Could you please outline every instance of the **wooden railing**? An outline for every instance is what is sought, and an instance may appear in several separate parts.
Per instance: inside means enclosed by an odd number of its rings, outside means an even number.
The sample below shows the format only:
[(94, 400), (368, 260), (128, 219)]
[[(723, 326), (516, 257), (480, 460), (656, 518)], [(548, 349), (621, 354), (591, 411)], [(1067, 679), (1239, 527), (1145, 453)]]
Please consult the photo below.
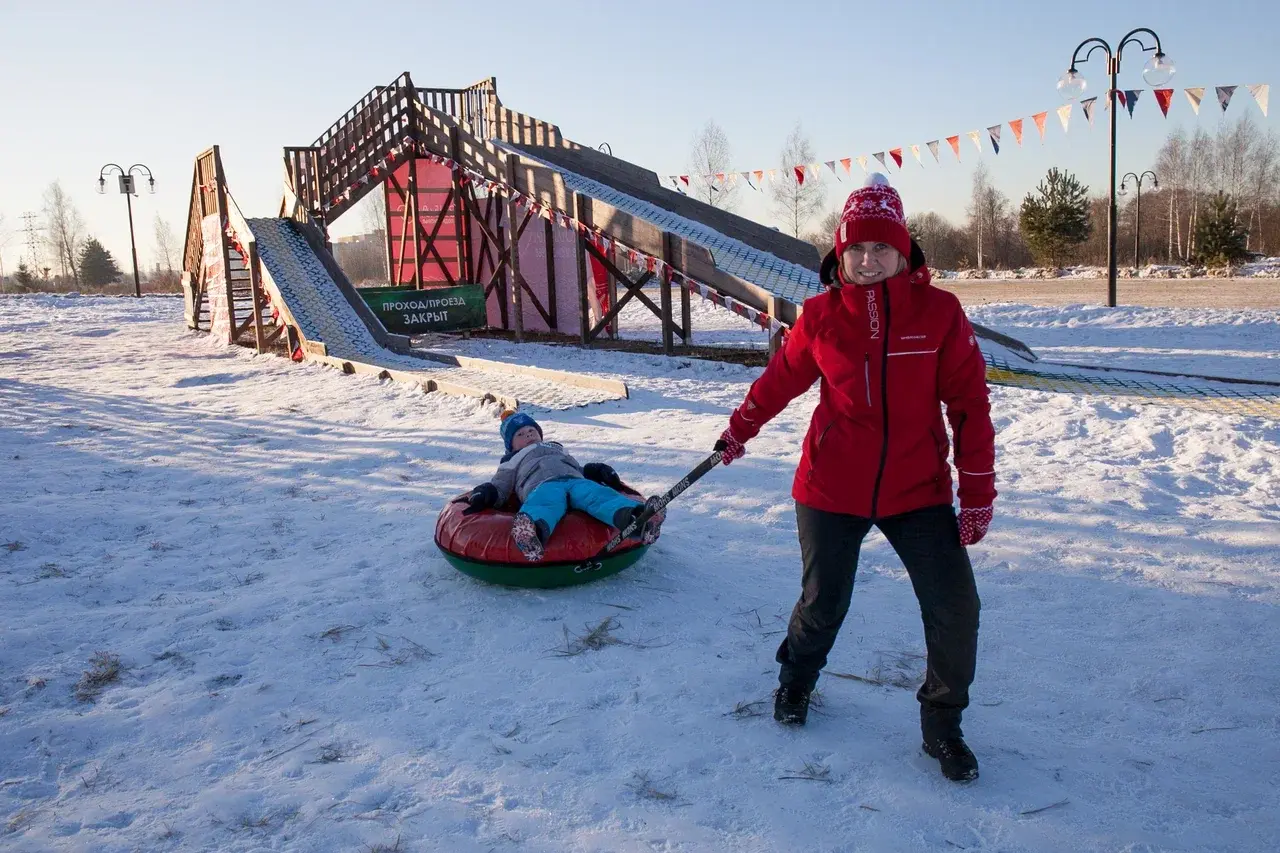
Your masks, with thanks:
[(415, 91), (419, 101), (425, 106), (451, 116), (470, 134), (482, 140), (491, 139), (496, 128), (498, 101), (496, 91), (496, 78), (489, 77), (463, 89), (419, 88)]

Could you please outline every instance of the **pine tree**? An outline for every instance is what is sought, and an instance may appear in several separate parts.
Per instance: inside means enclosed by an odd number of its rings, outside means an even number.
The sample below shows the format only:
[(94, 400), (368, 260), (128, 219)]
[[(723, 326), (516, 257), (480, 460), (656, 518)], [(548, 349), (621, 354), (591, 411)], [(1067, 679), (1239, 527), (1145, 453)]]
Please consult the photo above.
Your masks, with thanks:
[(18, 267), (13, 277), (14, 283), (24, 290), (31, 290), (37, 282), (37, 278), (30, 270), (25, 262), (21, 262)]
[(1210, 266), (1223, 266), (1240, 262), (1248, 258), (1247, 243), (1248, 232), (1239, 225), (1236, 201), (1231, 197), (1220, 191), (1211, 201), (1196, 229), (1196, 244), (1202, 262)]
[(1034, 193), (1029, 193), (1022, 203), (1019, 224), (1027, 244), (1039, 262), (1058, 268), (1070, 250), (1088, 240), (1092, 229), (1087, 189), (1073, 174), (1055, 168), (1050, 169)]
[(85, 241), (79, 257), (80, 276), (84, 284), (91, 287), (100, 287), (117, 281), (122, 274), (112, 255), (96, 238), (90, 237)]

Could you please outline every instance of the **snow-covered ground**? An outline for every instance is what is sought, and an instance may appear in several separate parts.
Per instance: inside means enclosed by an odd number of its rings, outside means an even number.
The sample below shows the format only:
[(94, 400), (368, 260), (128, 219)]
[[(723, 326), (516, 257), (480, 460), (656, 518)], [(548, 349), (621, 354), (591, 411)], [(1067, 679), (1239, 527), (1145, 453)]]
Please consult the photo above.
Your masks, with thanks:
[[(924, 647), (916, 604), (903, 569), (878, 533), (867, 542), (853, 607), (828, 669), (905, 685), (881, 687), (829, 675), (808, 728), (784, 731), (767, 716), (775, 648), (800, 584), (790, 481), (814, 399), (810, 393), (765, 429), (741, 462), (709, 474), (673, 506), (662, 539), (639, 564), (610, 580), (562, 591), (521, 591), (485, 586), (452, 570), (431, 543), (435, 515), (445, 500), (490, 475), (499, 453), (495, 407), (220, 346), (183, 329), (178, 299), (0, 298), (0, 848), (7, 850), (552, 851), (1272, 851), (1280, 834), (1280, 662), (1280, 424), (1107, 399), (993, 388), (1001, 491), (991, 535), (972, 551), (984, 608), (978, 672), (965, 732), (982, 762), (982, 779), (967, 788), (948, 783), (919, 751), (913, 683)], [(625, 377), (632, 399), (564, 412), (543, 425), (584, 459), (605, 459), (645, 492), (662, 490), (704, 457), (757, 371), (728, 364), (471, 340), (461, 350)], [(992, 308), (976, 316), (1045, 352), (1069, 346), (1115, 350), (1131, 335), (1155, 366), (1173, 358), (1211, 374), (1230, 364), (1275, 365), (1280, 323), (1221, 319), (1202, 327), (1168, 311)], [(97, 690), (83, 676), (97, 651), (119, 656), (121, 672)], [(566, 656), (575, 639), (609, 618), (616, 644)]]
[[(985, 280), (1064, 279), (1073, 280), (1107, 278), (1108, 271), (1106, 267), (1076, 265), (1057, 269), (1040, 267), (993, 270), (942, 270), (933, 272), (937, 279)], [(1210, 272), (1205, 267), (1192, 265), (1149, 264), (1142, 267), (1121, 266), (1117, 273), (1122, 278), (1182, 279), (1201, 278)], [(1280, 257), (1268, 257), (1244, 263), (1229, 270), (1232, 278), (1280, 278)], [(1215, 275), (1223, 274), (1227, 270), (1214, 270)]]
[(1184, 372), (1238, 379), (1280, 382), (1280, 310), (1236, 310), (1185, 308), (1109, 308), (1091, 305), (1077, 305), (1064, 308), (998, 304), (969, 307), (970, 319), (1027, 343), (1042, 360), (1166, 372)]

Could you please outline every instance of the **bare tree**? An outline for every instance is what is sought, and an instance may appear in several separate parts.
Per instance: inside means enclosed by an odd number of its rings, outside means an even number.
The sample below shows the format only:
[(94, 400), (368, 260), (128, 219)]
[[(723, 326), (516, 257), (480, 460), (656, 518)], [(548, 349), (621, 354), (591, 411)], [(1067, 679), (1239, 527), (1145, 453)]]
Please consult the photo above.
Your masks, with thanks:
[(75, 283), (79, 283), (78, 259), (84, 232), (84, 222), (75, 206), (58, 181), (54, 181), (45, 191), (43, 212), (48, 233), (48, 241), (58, 263), (63, 276), (69, 276)]
[(385, 237), (387, 226), (387, 210), (385, 190), (379, 189), (369, 193), (360, 203), (361, 211), (361, 221), (364, 233), (376, 235), (380, 242), (385, 243)]
[(177, 240), (171, 225), (157, 213), (153, 223), (155, 244), (156, 265), (162, 265), (167, 273), (172, 275), (175, 271), (174, 262), (179, 249)]
[(816, 227), (805, 236), (805, 240), (815, 246), (820, 257), (823, 257), (834, 248), (835, 232), (840, 223), (842, 211), (839, 207), (828, 212), (818, 223)]
[(1001, 266), (1015, 261), (1014, 245), (1017, 228), (1009, 199), (991, 183), (989, 172), (985, 164), (980, 162), (973, 176), (971, 200), (968, 210), (970, 231), (974, 244), (978, 269), (985, 269), (990, 265)]
[[(731, 178), (728, 173), (732, 165), (732, 149), (725, 131), (713, 120), (709, 119), (702, 129), (693, 138), (689, 166), (690, 174), (701, 179), (697, 197), (711, 206), (731, 212), (736, 208), (738, 187), (735, 177)], [(724, 179), (717, 181), (716, 175), (725, 175)]]
[(923, 252), (930, 267), (934, 269), (951, 270), (967, 267), (969, 259), (966, 249), (967, 241), (966, 236), (963, 232), (944, 217), (932, 211), (908, 216), (907, 224), (908, 230)]
[[(798, 123), (788, 136), (781, 153), (780, 178), (771, 184), (770, 191), (772, 212), (783, 222), (784, 230), (799, 239), (805, 224), (825, 206), (825, 191), (819, 175), (811, 172), (806, 167), (816, 159), (811, 142), (803, 132), (802, 126)], [(803, 183), (796, 175), (797, 165), (806, 168)]]

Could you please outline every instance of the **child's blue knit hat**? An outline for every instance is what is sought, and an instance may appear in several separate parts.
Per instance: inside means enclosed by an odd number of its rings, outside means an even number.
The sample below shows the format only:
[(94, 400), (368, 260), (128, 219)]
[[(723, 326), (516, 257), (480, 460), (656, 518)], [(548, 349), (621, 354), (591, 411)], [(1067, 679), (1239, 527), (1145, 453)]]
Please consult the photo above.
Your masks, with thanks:
[(500, 428), (500, 433), (505, 445), (505, 449), (508, 454), (512, 453), (512, 442), (515, 435), (519, 430), (527, 426), (532, 426), (538, 431), (540, 438), (543, 434), (542, 428), (531, 416), (525, 413), (508, 411), (503, 413), (503, 418)]

